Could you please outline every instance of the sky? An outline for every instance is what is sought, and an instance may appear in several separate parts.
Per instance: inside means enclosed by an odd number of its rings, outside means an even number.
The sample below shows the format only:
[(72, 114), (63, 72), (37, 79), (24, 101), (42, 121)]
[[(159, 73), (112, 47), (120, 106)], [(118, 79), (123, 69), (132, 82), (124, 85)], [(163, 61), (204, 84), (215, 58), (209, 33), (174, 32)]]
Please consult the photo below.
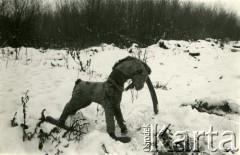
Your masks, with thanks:
[[(223, 6), (228, 10), (230, 10), (236, 12), (239, 17), (240, 17), (240, 0), (179, 0), (182, 1), (186, 1), (199, 2), (203, 2), (209, 5), (215, 5), (213, 4), (218, 3), (222, 4), (222, 6)], [(57, 0), (45, 0), (47, 1), (51, 3), (51, 2), (55, 2)]]
[(239, 15), (237, 16), (240, 16), (240, 0), (180, 0), (183, 1), (188, 1), (199, 2), (203, 2), (209, 5), (214, 5), (212, 4), (218, 3), (222, 4), (227, 10), (230, 10), (235, 12)]

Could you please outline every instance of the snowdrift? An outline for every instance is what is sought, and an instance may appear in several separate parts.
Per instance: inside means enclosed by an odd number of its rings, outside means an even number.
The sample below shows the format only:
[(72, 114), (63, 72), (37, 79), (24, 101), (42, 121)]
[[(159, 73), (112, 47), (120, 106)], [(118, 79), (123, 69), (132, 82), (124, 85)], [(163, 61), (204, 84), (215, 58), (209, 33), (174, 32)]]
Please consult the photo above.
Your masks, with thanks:
[[(237, 145), (239, 148), (239, 135), (240, 75), (240, 53), (237, 51), (233, 53), (232, 49), (238, 50), (239, 43), (231, 42), (223, 45), (219, 42), (215, 40), (201, 40), (194, 42), (161, 40), (158, 43), (145, 48), (139, 48), (135, 43), (130, 49), (121, 49), (112, 45), (103, 44), (99, 46), (79, 51), (24, 48), (14, 49), (10, 47), (0, 49), (0, 117), (1, 121), (0, 130), (0, 154), (103, 154), (107, 153), (112, 154), (153, 154), (142, 151), (143, 141), (142, 126), (148, 124), (159, 124), (159, 126), (171, 124), (169, 129), (173, 134), (177, 131), (182, 130), (190, 132), (195, 131), (208, 131), (210, 126), (221, 133), (224, 131), (229, 130), (235, 133), (237, 137)], [(58, 118), (62, 112), (63, 108), (70, 98), (74, 83), (77, 78), (89, 81), (104, 81), (108, 76), (115, 62), (129, 55), (134, 56), (146, 61), (153, 71), (150, 76), (155, 88), (159, 102), (159, 115), (154, 115), (152, 108), (152, 101), (146, 85), (140, 92), (134, 90), (125, 92), (124, 91), (121, 106), (124, 118), (129, 131), (128, 136), (132, 136), (132, 141), (127, 144), (123, 144), (110, 138), (106, 132), (105, 119), (104, 111), (101, 107), (94, 103), (81, 111), (88, 124), (88, 133), (82, 136), (82, 138), (79, 142), (73, 141), (69, 141), (61, 137), (64, 131), (53, 134), (60, 138), (61, 143), (58, 144), (50, 140), (46, 140), (41, 150), (39, 150), (39, 140), (36, 135), (32, 140), (23, 142), (22, 137), (23, 132), (20, 125), (23, 121), (23, 108), (21, 99), (28, 89), (29, 100), (26, 106), (26, 122), (28, 126), (27, 132), (33, 131), (36, 124), (39, 120), (42, 110), (46, 109), (45, 114)], [(212, 152), (207, 149), (206, 138), (200, 138), (201, 154), (218, 154), (222, 151)], [(55, 127), (48, 123), (43, 123), (40, 128), (45, 132), (49, 132)], [(17, 111), (16, 120), (18, 126), (12, 127), (10, 122), (14, 115)], [(219, 136), (214, 139), (214, 144), (218, 144), (222, 137)], [(69, 123), (80, 115), (69, 117), (68, 122)], [(118, 126), (115, 134), (120, 135)], [(228, 152), (229, 155), (235, 152)]]

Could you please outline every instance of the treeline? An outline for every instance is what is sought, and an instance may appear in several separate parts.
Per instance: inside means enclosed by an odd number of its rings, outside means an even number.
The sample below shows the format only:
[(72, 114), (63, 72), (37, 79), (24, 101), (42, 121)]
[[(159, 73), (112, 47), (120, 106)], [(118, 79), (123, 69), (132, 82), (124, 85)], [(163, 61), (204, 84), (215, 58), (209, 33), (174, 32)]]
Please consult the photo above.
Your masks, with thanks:
[(184, 40), (193, 39), (203, 39), (208, 37), (225, 40), (225, 39), (238, 40), (240, 37), (240, 28), (236, 14), (225, 10), (221, 6), (209, 7), (203, 4), (187, 2), (181, 2), (177, 0), (57, 0), (51, 5), (42, 3), (42, 0), (0, 0), (0, 45), (16, 47), (20, 46), (54, 48), (82, 48), (103, 43), (113, 43), (119, 46), (128, 46), (133, 43), (138, 43), (139, 45), (146, 46), (154, 43), (160, 39), (180, 39)]

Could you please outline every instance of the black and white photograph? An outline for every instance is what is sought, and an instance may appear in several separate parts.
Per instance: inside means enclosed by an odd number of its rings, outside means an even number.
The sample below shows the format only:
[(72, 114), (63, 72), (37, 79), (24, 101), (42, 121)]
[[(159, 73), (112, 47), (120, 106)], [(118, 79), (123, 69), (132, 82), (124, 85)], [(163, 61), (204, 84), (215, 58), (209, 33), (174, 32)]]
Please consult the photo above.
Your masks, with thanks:
[(0, 155), (139, 155), (240, 155), (240, 0), (0, 0)]

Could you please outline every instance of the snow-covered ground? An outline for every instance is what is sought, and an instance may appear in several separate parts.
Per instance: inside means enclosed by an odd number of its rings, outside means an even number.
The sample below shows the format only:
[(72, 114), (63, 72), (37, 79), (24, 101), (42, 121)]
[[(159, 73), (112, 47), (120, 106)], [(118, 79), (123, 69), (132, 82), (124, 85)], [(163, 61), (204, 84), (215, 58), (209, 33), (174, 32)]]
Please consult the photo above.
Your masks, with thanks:
[[(169, 49), (164, 49), (155, 44), (146, 48), (137, 48), (135, 44), (131, 49), (119, 49), (113, 45), (102, 44), (98, 47), (94, 47), (74, 53), (80, 53), (80, 57), (85, 67), (88, 60), (92, 61), (85, 72), (78, 72), (79, 66), (72, 58), (66, 50), (48, 50), (28, 48), (21, 47), (16, 61), (15, 50), (9, 47), (0, 49), (0, 118), (1, 122), (0, 127), (0, 154), (54, 154), (61, 150), (63, 154), (105, 154), (103, 147), (104, 146), (109, 154), (152, 154), (143, 151), (143, 133), (142, 126), (148, 124), (159, 124), (159, 126), (171, 124), (170, 128), (173, 133), (181, 130), (188, 131), (189, 135), (194, 131), (209, 131), (210, 126), (213, 126), (214, 130), (219, 132), (219, 135), (214, 138), (214, 145), (217, 146), (222, 137), (223, 131), (229, 130), (236, 134), (237, 138), (237, 146), (239, 149), (240, 113), (240, 49), (237, 44), (233, 42), (226, 44), (221, 48), (219, 43), (214, 42), (214, 40), (200, 40), (196, 42), (176, 41), (162, 41)], [(41, 152), (38, 148), (39, 141), (36, 135), (31, 141), (22, 142), (22, 128), (19, 126), (15, 127), (11, 127), (10, 121), (17, 111), (16, 122), (20, 125), (23, 121), (22, 104), (21, 99), (28, 89), (30, 99), (27, 104), (27, 116), (26, 120), (29, 127), (27, 130), (32, 132), (41, 115), (41, 110), (46, 109), (45, 115), (50, 115), (56, 118), (59, 117), (65, 105), (70, 99), (75, 80), (78, 78), (89, 81), (105, 81), (116, 61), (129, 55), (140, 57), (142, 60), (145, 57), (152, 70), (150, 77), (154, 85), (159, 102), (159, 115), (153, 113), (152, 101), (147, 86), (139, 91), (125, 91), (123, 95), (121, 106), (124, 118), (129, 131), (127, 135), (132, 137), (132, 142), (125, 144), (115, 141), (109, 137), (106, 131), (105, 118), (103, 109), (95, 103), (86, 108), (81, 110), (81, 112), (87, 120), (89, 132), (84, 136), (80, 142), (68, 141), (62, 137), (60, 146), (58, 146), (50, 141), (45, 142)], [(230, 111), (226, 112), (217, 107), (209, 112), (206, 110), (201, 112), (192, 106), (197, 105), (200, 101), (206, 103), (211, 107), (225, 103), (230, 107)], [(220, 151), (214, 153), (207, 150), (207, 137), (199, 139), (203, 142), (204, 152), (207, 154), (220, 154)], [(40, 128), (49, 132), (54, 126), (48, 123), (43, 123)], [(115, 134), (120, 135), (118, 126)], [(193, 54), (200, 55), (194, 57)]]

